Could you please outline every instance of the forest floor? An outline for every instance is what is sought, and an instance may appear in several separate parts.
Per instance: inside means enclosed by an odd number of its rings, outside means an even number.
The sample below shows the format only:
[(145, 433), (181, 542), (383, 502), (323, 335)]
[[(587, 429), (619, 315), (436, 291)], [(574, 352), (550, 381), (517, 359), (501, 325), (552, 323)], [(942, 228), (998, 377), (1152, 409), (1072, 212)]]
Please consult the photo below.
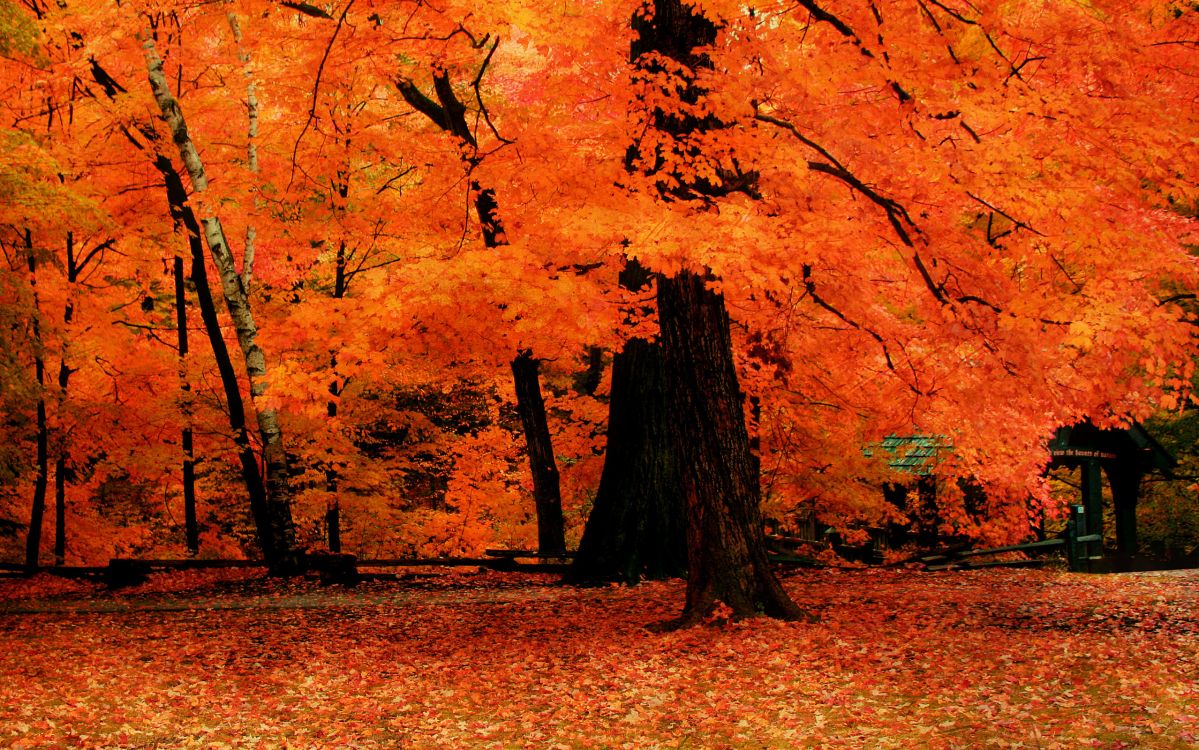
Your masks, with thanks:
[(790, 573), (784, 583), (797, 601), (820, 617), (819, 623), (714, 620), (702, 627), (662, 634), (645, 628), (680, 612), (684, 585), (677, 581), (626, 587), (570, 588), (547, 576), (484, 573), (323, 588), (313, 581), (266, 581), (244, 572), (172, 574), (120, 592), (45, 577), (0, 583), (0, 747), (222, 748), (1081, 748), (1193, 748), (1199, 746), (1199, 571), (1095, 576), (1044, 571), (919, 572), (896, 570), (818, 570)]

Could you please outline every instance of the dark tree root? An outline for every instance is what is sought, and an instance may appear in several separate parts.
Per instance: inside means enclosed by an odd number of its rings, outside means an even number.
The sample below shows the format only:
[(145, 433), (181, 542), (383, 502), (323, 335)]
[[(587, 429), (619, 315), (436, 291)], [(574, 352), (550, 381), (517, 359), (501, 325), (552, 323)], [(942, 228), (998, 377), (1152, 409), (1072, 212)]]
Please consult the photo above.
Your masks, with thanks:
[(716, 612), (721, 601), (714, 597), (700, 605), (687, 607), (680, 616), (664, 621), (647, 624), (644, 628), (654, 633), (668, 633), (701, 625), (725, 625), (729, 620), (738, 621), (755, 617), (767, 617), (787, 622), (815, 623), (820, 621), (819, 615), (798, 606), (785, 595), (778, 597), (771, 597), (771, 601), (763, 603), (756, 607), (733, 608), (728, 617), (716, 616)]

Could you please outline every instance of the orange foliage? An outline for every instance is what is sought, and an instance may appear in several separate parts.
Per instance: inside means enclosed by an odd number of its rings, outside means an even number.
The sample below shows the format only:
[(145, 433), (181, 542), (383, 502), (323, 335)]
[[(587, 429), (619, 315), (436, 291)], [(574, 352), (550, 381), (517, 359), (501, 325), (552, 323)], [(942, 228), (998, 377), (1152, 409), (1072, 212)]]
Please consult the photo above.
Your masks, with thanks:
[[(337, 3), (316, 14), (264, 0), (172, 5), (88, 2), (0, 4), (0, 220), (7, 271), (0, 306), (15, 359), (4, 361), (5, 442), (24, 449), (5, 461), (3, 515), (23, 520), (29, 492), (32, 303), (16, 238), (30, 228), (44, 263), (37, 279), (45, 349), (54, 363), (67, 350), (75, 372), (67, 400), (47, 387), (57, 443), (71, 464), (72, 561), (149, 548), (178, 549), (166, 533), (180, 518), (175, 442), (180, 422), (167, 263), (186, 248), (173, 228), (149, 158), (169, 142), (146, 84), (139, 35), (153, 34), (212, 180), (202, 202), (222, 219), (239, 259), (248, 226), (257, 233), (249, 286), (273, 374), (265, 404), (280, 408), (298, 465), (300, 524), (315, 542), (326, 503), (339, 498), (359, 548), (458, 551), (528, 539), (528, 490), (503, 413), (512, 352), (531, 347), (564, 384), (590, 345), (615, 349), (634, 331), (653, 333), (654, 320), (614, 282), (626, 254), (659, 271), (706, 266), (718, 276), (738, 331), (743, 387), (761, 403), (757, 424), (772, 513), (810, 505), (830, 523), (877, 519), (885, 510), (876, 486), (889, 477), (861, 448), (894, 431), (945, 435), (955, 448), (946, 475), (977, 478), (997, 500), (977, 535), (995, 540), (1023, 533), (1028, 492), (1043, 499), (1044, 440), (1054, 426), (1087, 417), (1104, 424), (1180, 407), (1188, 399), (1195, 336), (1175, 300), (1196, 290), (1195, 223), (1170, 211), (1171, 203), (1193, 201), (1199, 124), (1195, 103), (1197, 12), (1185, 3), (969, 4), (952, 2), (700, 3), (722, 26), (701, 102), (664, 101), (661, 86), (631, 79), (628, 23), (639, 2), (438, 4)], [(757, 175), (753, 196), (736, 194), (715, 205), (658, 202), (623, 162), (654, 106), (729, 123), (694, 144), (646, 144), (679, 176), (718, 179), (732, 167)], [(192, 344), (203, 519), (225, 538), (245, 523), (212, 358)], [(408, 387), (450, 390), (467, 382), (494, 396), (487, 427), (469, 431), (436, 424), (420, 440), (371, 454), (365, 434), (384, 422), (420, 432), (415, 412), (386, 402)], [(551, 400), (572, 520), (578, 526), (596, 484), (602, 403), (559, 386)], [(408, 78), (432, 96), (434, 73), (444, 71), (473, 128), (474, 147), (444, 132), (405, 103), (394, 82)], [(434, 454), (450, 477), (443, 508), (405, 508), (401, 475)], [(114, 243), (81, 290), (71, 290), (54, 264), (68, 230), (89, 244)], [(149, 484), (145, 519), (118, 519), (96, 504), (101, 484), (124, 476)], [(509, 245), (484, 249), (470, 206), (473, 182), (495, 189)], [(247, 81), (256, 84), (258, 169), (248, 163)], [(68, 295), (79, 302), (75, 323), (59, 325)], [(337, 490), (325, 489), (328, 468), (338, 472)], [(692, 145), (703, 157), (678, 159)]]

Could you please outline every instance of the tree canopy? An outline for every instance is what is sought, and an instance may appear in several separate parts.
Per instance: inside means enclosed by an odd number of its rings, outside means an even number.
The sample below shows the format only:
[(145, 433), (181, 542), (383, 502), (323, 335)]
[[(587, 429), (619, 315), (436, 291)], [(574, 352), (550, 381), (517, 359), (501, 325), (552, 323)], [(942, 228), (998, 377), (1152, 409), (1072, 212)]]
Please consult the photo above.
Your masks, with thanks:
[[(576, 540), (600, 475), (608, 383), (577, 384), (630, 338), (658, 336), (654, 291), (618, 283), (629, 259), (663, 280), (694, 274), (727, 312), (733, 360), (767, 515), (780, 519), (802, 507), (843, 529), (894, 514), (877, 490), (889, 469), (868, 447), (893, 433), (942, 435), (954, 450), (941, 471), (986, 487), (986, 513), (949, 512), (946, 523), (983, 540), (1017, 538), (1050, 499), (1042, 473), (1047, 435), (1082, 418), (1109, 425), (1190, 404), (1194, 349), (1195, 237), (1199, 7), (1175, 0), (998, 3), (927, 0), (680, 2), (304, 3), (245, 0), (200, 4), (0, 1), (0, 238), (7, 266), (0, 281), (3, 517), (26, 525), (36, 482), (60, 481), (72, 560), (182, 545), (178, 437), (185, 421), (194, 432), (204, 550), (228, 554), (249, 536), (235, 454), (265, 449), (267, 498), (289, 497), (300, 545), (316, 543), (328, 503), (340, 503), (357, 549), (463, 552), (497, 541), (531, 544), (529, 489), (509, 364), (523, 350), (540, 360), (569, 533)], [(254, 429), (232, 427), (214, 348), (196, 343), (180, 358), (171, 265), (196, 236), (163, 188), (163, 163), (180, 178), (207, 242), (229, 251), (211, 281), (231, 349)], [(675, 21), (686, 16), (710, 25), (711, 36), (682, 47)], [(252, 312), (261, 361), (249, 349), (236, 305)], [(262, 415), (277, 414), (281, 448), (276, 449)], [(47, 460), (37, 469), (37, 434), (47, 435)]]

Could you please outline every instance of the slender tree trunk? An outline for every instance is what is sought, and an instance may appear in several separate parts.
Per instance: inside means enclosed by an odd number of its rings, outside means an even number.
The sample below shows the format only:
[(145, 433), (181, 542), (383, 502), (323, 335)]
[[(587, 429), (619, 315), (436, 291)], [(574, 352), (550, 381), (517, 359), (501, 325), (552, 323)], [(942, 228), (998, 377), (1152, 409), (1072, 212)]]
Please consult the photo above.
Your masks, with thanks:
[(173, 274), (175, 294), (178, 358), (180, 386), (180, 409), (183, 420), (181, 432), (182, 454), (181, 472), (184, 498), (185, 540), (189, 554), (194, 555), (199, 552), (199, 532), (196, 503), (195, 474), (193, 435), (193, 407), (188, 365), (189, 345), (187, 328), (186, 291), (183, 257), (177, 254), (173, 262)]
[[(655, 579), (686, 576), (687, 567), (685, 509), (673, 432), (666, 406), (666, 381), (660, 344), (634, 337), (613, 357), (606, 453), (600, 483), (568, 579), (577, 582), (602, 581), (634, 582), (642, 578)], [(629, 260), (621, 274), (621, 286), (637, 292), (649, 284), (649, 274), (634, 260)]]
[[(282, 432), (275, 409), (258, 404), (264, 397), (268, 386), (265, 356), (257, 341), (258, 331), (242, 281), (218, 216), (210, 215), (201, 218), (204, 237), (219, 274), (227, 307), (237, 335), (249, 381), (251, 398), (258, 406), (257, 419), (265, 466), (266, 501), (265, 513), (269, 528), (271, 554), (268, 563), (275, 574), (291, 574), (303, 570), (302, 552), (297, 545), (291, 510), (291, 488)], [(203, 193), (207, 188), (207, 178), (203, 163), (188, 132), (181, 108), (170, 91), (152, 36), (148, 35), (142, 40), (152, 92), (169, 127), (196, 192)]]
[[(760, 507), (761, 488), (758, 464), (752, 452), (733, 358), (728, 316), (723, 297), (707, 287), (707, 278), (694, 270), (684, 270), (673, 276), (658, 275), (657, 301), (664, 358), (668, 412), (674, 428), (687, 514), (688, 580), (685, 610), (672, 625), (685, 626), (699, 622), (723, 601), (737, 618), (760, 614), (791, 619), (805, 614), (788, 598), (768, 564)], [(646, 83), (660, 80), (663, 69), (662, 57), (673, 59), (669, 85), (662, 94), (692, 106), (706, 96), (696, 72), (713, 66), (703, 49), (717, 40), (718, 26), (682, 0), (654, 0), (652, 6), (635, 12), (631, 59)], [(721, 170), (697, 144), (697, 137), (726, 127), (714, 115), (698, 116), (667, 107), (655, 109), (650, 125), (672, 144), (655, 146), (656, 138), (631, 144), (629, 165), (652, 175), (663, 173), (657, 187), (665, 200), (701, 200), (711, 203), (735, 189), (751, 191), (753, 176), (736, 171), (712, 181), (676, 171), (658, 149), (676, 149), (687, 157)]]
[(36, 440), (37, 452), (36, 477), (26, 544), (26, 567), (32, 572), (39, 564), (42, 530), (48, 484), (49, 442), (47, 412), (45, 398), (45, 366), (40, 324), (40, 313), (37, 289), (37, 264), (30, 230), (26, 227), (24, 235), (31, 285), (33, 289), (34, 312), (32, 321), (35, 373), (39, 394), (36, 410), (37, 432)]
[[(247, 116), (247, 166), (250, 172), (256, 175), (259, 171), (257, 140), (259, 127), (259, 105), (251, 55), (244, 45), (239, 21), (236, 13), (228, 12), (226, 16), (237, 50), (238, 57), (246, 83), (245, 105)], [(256, 241), (256, 227), (251, 223), (245, 227), (244, 248), (241, 278), (243, 287), (249, 291), (252, 278)], [(258, 207), (259, 201), (256, 197), (254, 207)]]
[[(326, 490), (330, 498), (326, 503), (325, 523), (327, 542), (330, 552), (341, 553), (341, 528), (340, 503), (337, 494), (339, 486), (339, 473), (331, 455), (326, 470)], [(335, 258), (334, 299), (343, 299), (347, 293), (349, 281), (347, 247), (343, 238), (339, 243)], [(327, 403), (327, 415), (331, 421), (337, 416), (341, 392), (344, 386), (335, 376), (328, 386), (330, 397)], [(343, 182), (339, 187), (339, 192), (343, 200), (348, 196), (349, 182)], [(331, 355), (331, 366), (335, 371), (337, 364), (336, 353)]]
[[(325, 472), (326, 478), (326, 491), (330, 498), (326, 503), (325, 523), (327, 538), (327, 542), (330, 552), (341, 553), (341, 539), (340, 506), (338, 494), (340, 477), (331, 455)], [(338, 413), (340, 396), (343, 385), (335, 378), (329, 385), (330, 398), (327, 404), (327, 414), (330, 420), (335, 419)], [(332, 366), (336, 368), (336, 355), (332, 359)]]
[(760, 480), (750, 446), (732, 352), (728, 317), (722, 297), (707, 287), (704, 277), (685, 271), (675, 276), (658, 278), (658, 305), (668, 390), (668, 409), (678, 437), (677, 447), (682, 465), (682, 486), (686, 502), (689, 566), (686, 605), (677, 625), (694, 624), (710, 613), (718, 602), (725, 602), (739, 618), (761, 614), (788, 619), (803, 618), (803, 612), (790, 600), (775, 577), (768, 562), (760, 506)]
[[(540, 395), (539, 370), (531, 352), (519, 352), (513, 363), (514, 382), (525, 433), (526, 448), (533, 471), (534, 492), (537, 509), (542, 554), (548, 550), (565, 551), (564, 541), (557, 541), (563, 537), (559, 477), (553, 458), (552, 442), (547, 427), (543, 430), (538, 426), (548, 424), (543, 401)], [(466, 119), (467, 107), (457, 98), (446, 71), (436, 71), (433, 76), (435, 101), (423, 93), (412, 81), (404, 79), (397, 81), (398, 90), (410, 106), (446, 132), (456, 137), (464, 151), (464, 160), (473, 164), (475, 157), (465, 155), (467, 149), (477, 153), (478, 144)], [(472, 180), (470, 186), (485, 248), (495, 248), (508, 243), (499, 211), (499, 203), (494, 189)]]
[(533, 358), (530, 351), (524, 350), (512, 362), (518, 410), (527, 440), (529, 462), (533, 480), (533, 491), (538, 521), (538, 551), (545, 556), (565, 553), (564, 526), (559, 485), (559, 477), (539, 382), (539, 361)]
[(1104, 466), (1108, 479), (1113, 501), (1113, 512), (1116, 528), (1116, 541), (1115, 562), (1124, 569), (1131, 570), (1132, 562), (1138, 551), (1137, 517), (1136, 512), (1144, 471), (1133, 460), (1123, 464), (1108, 460)]
[(65, 474), (66, 470), (64, 453), (65, 446), (59, 446), (59, 451), (56, 457), (54, 481), (55, 487), (55, 525), (54, 556), (55, 565), (65, 565), (66, 536), (65, 531)]
[(60, 394), (59, 431), (56, 448), (55, 469), (55, 528), (54, 557), (56, 565), (64, 565), (66, 548), (66, 461), (68, 449), (68, 434), (62, 423), (62, 408), (67, 400), (70, 377), (73, 371), (68, 364), (69, 341), (68, 343), (69, 328), (74, 318), (74, 294), (79, 272), (75, 250), (74, 233), (69, 231), (66, 234), (66, 270), (68, 286), (68, 296), (63, 315), (64, 330), (61, 356), (57, 379)]
[(266, 491), (258, 461), (250, 441), (241, 390), (231, 356), (220, 327), (219, 319), (207, 272), (200, 225), (188, 201), (188, 195), (180, 177), (167, 157), (161, 154), (156, 157), (155, 165), (163, 179), (172, 218), (186, 231), (191, 262), (190, 275), (195, 288), (202, 321), (213, 353), (224, 392), (230, 426), (238, 452), (240, 465), (259, 542), (264, 558), (269, 561), (274, 559), (274, 543), (266, 507)]

